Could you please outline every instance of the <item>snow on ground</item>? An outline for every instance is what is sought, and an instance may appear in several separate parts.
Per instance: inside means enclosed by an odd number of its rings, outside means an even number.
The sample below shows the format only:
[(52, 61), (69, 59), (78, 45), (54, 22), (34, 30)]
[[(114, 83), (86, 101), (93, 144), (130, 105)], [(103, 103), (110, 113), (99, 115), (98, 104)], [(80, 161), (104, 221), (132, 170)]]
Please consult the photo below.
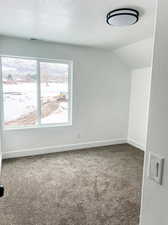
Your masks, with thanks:
[(42, 83), (41, 86), (41, 95), (42, 97), (49, 96), (56, 96), (58, 95), (62, 92), (68, 92), (68, 85), (64, 83), (50, 83), (49, 86), (45, 86), (47, 85), (44, 83)]
[[(27, 83), (7, 84), (3, 84), (4, 100), (4, 112), (5, 122), (15, 120), (34, 111), (36, 111), (37, 107), (37, 84), (32, 82), (31, 83)], [(41, 95), (43, 98), (47, 97), (56, 96), (63, 92), (68, 92), (68, 88), (67, 84), (63, 83), (49, 83), (49, 87), (48, 85), (47, 87), (45, 83), (41, 83)], [(67, 122), (68, 118), (68, 109), (66, 105), (66, 107), (60, 106), (58, 110), (52, 113), (48, 116), (47, 117), (42, 119), (42, 122), (47, 123), (56, 123)]]
[(5, 122), (6, 122), (20, 118), (20, 117), (36, 110), (37, 104), (37, 99), (36, 84), (34, 83), (22, 83), (18, 84), (5, 84), (3, 85), (4, 97), (4, 112)]
[(54, 111), (53, 113), (46, 117), (41, 120), (43, 124), (50, 123), (50, 124), (57, 123), (64, 123), (68, 122), (68, 103), (61, 103), (58, 109), (59, 110)]

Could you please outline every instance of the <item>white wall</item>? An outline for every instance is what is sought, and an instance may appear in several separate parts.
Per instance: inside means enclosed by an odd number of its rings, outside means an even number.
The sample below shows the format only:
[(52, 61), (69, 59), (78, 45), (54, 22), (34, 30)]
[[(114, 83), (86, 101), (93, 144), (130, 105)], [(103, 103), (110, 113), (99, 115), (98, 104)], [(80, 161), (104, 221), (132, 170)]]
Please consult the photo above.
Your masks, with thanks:
[(131, 44), (117, 49), (115, 50), (115, 54), (129, 67), (132, 69), (143, 68), (147, 67), (151, 67), (152, 62), (153, 50), (153, 36), (150, 38), (148, 38)]
[[(154, 55), (151, 88), (151, 95), (149, 113), (149, 127), (148, 132), (147, 151), (145, 163), (144, 183), (143, 188), (143, 197), (141, 215), (141, 225), (168, 225), (168, 32), (167, 27), (168, 15), (167, 11), (168, 7), (168, 1), (162, 0), (158, 0), (158, 11), (156, 29), (155, 40)], [(148, 179), (147, 174), (149, 152), (152, 152), (161, 156), (165, 158), (164, 170), (163, 181), (163, 185), (159, 185)]]
[(0, 37), (0, 54), (37, 57), (65, 59), (69, 59), (74, 61), (73, 100), (73, 125), (68, 127), (45, 128), (41, 128), (22, 130), (13, 130), (5, 132), (5, 147), (4, 149), (6, 156), (13, 156), (11, 153), (16, 151), (15, 155), (22, 151), (35, 149), (38, 151), (43, 152), (43, 148), (49, 149), (49, 151), (58, 151), (65, 148), (60, 147), (65, 145), (70, 148), (75, 148), (74, 144), (81, 143), (77, 147), (86, 146), (82, 143), (90, 143), (93, 145), (116, 143), (125, 141), (127, 137), (128, 125), (129, 98), (130, 90), (130, 74), (128, 69), (110, 52), (93, 48), (79, 47), (49, 43), (38, 41), (33, 41), (3, 37)]
[(144, 150), (146, 149), (147, 130), (148, 120), (148, 116), (149, 102), (150, 94), (151, 74), (151, 69), (152, 68), (148, 67), (147, 68), (132, 70), (131, 91), (130, 99), (129, 118), (128, 139), (129, 143), (133, 144), (140, 148)]

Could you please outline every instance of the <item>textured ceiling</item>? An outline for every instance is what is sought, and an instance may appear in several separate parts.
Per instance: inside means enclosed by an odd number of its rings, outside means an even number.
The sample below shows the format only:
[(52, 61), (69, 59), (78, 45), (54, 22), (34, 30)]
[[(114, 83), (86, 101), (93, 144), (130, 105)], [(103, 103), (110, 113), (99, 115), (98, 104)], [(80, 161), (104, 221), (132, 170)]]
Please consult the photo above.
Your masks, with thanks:
[[(72, 0), (0, 0), (0, 13), (1, 17), (0, 24), (0, 34), (3, 35), (13, 36), (27, 38), (36, 38), (42, 40), (52, 41), (62, 43), (108, 48), (117, 48), (149, 37), (153, 34), (154, 20), (156, 0), (105, 0), (107, 1), (99, 0), (80, 0), (76, 1)], [(111, 27), (106, 24), (105, 17), (108, 12), (119, 7), (131, 7), (139, 9), (141, 17), (138, 23), (128, 27)]]

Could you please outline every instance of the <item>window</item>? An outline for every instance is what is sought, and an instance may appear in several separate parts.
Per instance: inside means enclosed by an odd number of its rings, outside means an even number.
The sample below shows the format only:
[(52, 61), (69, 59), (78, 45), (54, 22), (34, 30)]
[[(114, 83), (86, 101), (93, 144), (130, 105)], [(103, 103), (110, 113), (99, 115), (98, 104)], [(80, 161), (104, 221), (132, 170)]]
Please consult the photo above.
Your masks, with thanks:
[(1, 57), (2, 82), (3, 108), (3, 116), (4, 124), (5, 128), (16, 128), (40, 126), (45, 126), (63, 124), (71, 124), (71, 97), (71, 79), (72, 63), (68, 61), (47, 60), (39, 59), (29, 59), (12, 57), (8, 57), (4, 56), (6, 57)]

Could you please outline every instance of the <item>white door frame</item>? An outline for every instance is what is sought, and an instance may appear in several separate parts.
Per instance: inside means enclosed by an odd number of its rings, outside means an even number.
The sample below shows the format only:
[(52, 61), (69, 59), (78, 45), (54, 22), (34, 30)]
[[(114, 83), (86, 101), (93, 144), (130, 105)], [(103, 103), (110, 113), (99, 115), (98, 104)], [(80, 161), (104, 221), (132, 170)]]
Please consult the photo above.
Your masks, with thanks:
[(1, 57), (0, 60), (0, 180), (1, 180), (2, 164), (2, 159), (3, 143), (3, 123), (2, 125), (3, 117), (2, 119), (3, 115), (3, 106), (2, 101), (3, 103), (2, 99), (3, 101), (2, 97), (3, 99), (2, 90), (2, 81), (1, 83), (2, 79), (2, 70), (1, 61)]

